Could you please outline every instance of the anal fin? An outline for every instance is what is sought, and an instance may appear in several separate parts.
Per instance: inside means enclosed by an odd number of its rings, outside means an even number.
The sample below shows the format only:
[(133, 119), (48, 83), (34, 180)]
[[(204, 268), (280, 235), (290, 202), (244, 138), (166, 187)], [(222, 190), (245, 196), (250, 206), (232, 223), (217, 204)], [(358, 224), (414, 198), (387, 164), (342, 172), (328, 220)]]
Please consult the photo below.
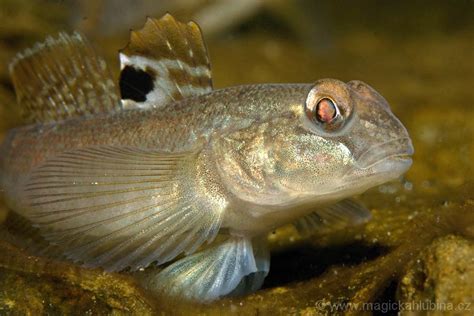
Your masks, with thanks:
[(121, 106), (117, 88), (107, 68), (105, 61), (96, 55), (90, 44), (78, 33), (69, 34), (61, 33), (56, 37), (49, 37), (42, 43), (38, 43), (32, 48), (18, 54), (9, 65), (9, 70), (23, 117), (26, 123), (40, 123), (63, 120), (68, 118), (92, 114), (102, 113), (121, 110)]

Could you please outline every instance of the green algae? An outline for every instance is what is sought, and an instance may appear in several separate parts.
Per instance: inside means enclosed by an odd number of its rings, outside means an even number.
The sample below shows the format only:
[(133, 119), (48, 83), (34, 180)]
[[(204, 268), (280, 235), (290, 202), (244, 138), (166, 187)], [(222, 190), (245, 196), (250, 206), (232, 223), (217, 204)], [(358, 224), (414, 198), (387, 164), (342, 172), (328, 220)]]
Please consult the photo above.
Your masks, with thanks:
[[(396, 114), (408, 129), (415, 146), (414, 164), (402, 181), (386, 184), (373, 189), (358, 198), (373, 211), (373, 219), (366, 225), (304, 239), (291, 227), (283, 227), (269, 235), (272, 251), (272, 267), (263, 289), (246, 297), (224, 299), (209, 305), (195, 305), (178, 302), (163, 302), (151, 297), (127, 274), (110, 274), (97, 270), (84, 269), (74, 265), (31, 256), (4, 241), (0, 241), (0, 314), (169, 314), (288, 314), (318, 315), (323, 314), (369, 314), (374, 311), (374, 306), (359, 307), (364, 303), (422, 300), (457, 303), (471, 303), (474, 299), (474, 286), (469, 281), (473, 276), (472, 251), (474, 232), (474, 140), (474, 100), (473, 29), (466, 27), (447, 32), (430, 31), (417, 36), (400, 36), (374, 33), (370, 28), (356, 27), (332, 38), (331, 51), (317, 51), (296, 37), (285, 37), (259, 29), (213, 40), (209, 44), (216, 87), (255, 82), (310, 82), (327, 76), (343, 80), (360, 79), (372, 85), (386, 97)], [(26, 1), (6, 1), (0, 15), (6, 23), (0, 31), (0, 58), (6, 62), (19, 50), (51, 33), (61, 30), (67, 22), (67, 8), (51, 1), (24, 9), (32, 3)], [(0, 66), (0, 135), (18, 123), (12, 88), (4, 61)], [(117, 73), (116, 50), (126, 44), (122, 35), (94, 39)], [(0, 223), (7, 210), (0, 206)], [(470, 314), (467, 309), (458, 314)]]

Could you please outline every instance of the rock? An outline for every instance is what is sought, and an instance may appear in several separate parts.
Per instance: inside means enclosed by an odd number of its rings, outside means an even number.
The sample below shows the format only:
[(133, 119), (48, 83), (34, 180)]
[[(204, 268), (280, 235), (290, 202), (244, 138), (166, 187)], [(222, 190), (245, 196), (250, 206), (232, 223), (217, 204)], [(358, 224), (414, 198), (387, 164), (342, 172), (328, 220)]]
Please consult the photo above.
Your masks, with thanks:
[(470, 241), (463, 238), (451, 235), (439, 239), (435, 241), (421, 253), (419, 257), (413, 263), (406, 274), (401, 280), (398, 290), (398, 297), (401, 302), (406, 305), (407, 309), (411, 307), (415, 311), (404, 311), (405, 314), (412, 312), (423, 310), (431, 310), (433, 315), (442, 315), (454, 312), (461, 315), (472, 315), (474, 308), (472, 304), (474, 300), (474, 244)]
[(45, 315), (53, 314), (68, 315), (75, 314), (80, 315), (84, 314), (105, 315), (111, 314), (140, 315), (152, 315), (156, 309), (151, 301), (129, 276), (107, 273), (98, 269), (84, 269), (75, 265), (27, 255), (19, 249), (1, 240), (0, 242), (0, 315), (10, 314), (19, 315)]

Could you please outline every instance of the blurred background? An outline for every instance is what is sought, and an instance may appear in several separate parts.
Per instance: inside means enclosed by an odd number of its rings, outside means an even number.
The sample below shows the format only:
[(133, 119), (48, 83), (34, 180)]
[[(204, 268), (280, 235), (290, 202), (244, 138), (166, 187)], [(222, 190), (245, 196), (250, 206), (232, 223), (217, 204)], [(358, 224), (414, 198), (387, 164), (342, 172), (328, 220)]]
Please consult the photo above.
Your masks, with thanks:
[[(288, 306), (303, 310), (319, 299), (350, 301), (384, 301), (420, 298), (461, 302), (474, 301), (473, 227), (474, 199), (474, 0), (434, 1), (384, 1), (366, 0), (354, 1), (268, 0), (99, 0), (95, 1), (51, 0), (0, 0), (0, 136), (19, 123), (13, 88), (7, 72), (8, 63), (15, 54), (50, 35), (63, 30), (78, 30), (86, 34), (98, 52), (104, 56), (116, 77), (118, 73), (118, 50), (127, 44), (129, 29), (141, 29), (146, 16), (159, 17), (169, 12), (182, 21), (193, 20), (200, 24), (210, 52), (214, 83), (217, 88), (246, 83), (285, 82), (309, 82), (329, 77), (346, 81), (354, 79), (365, 81), (381, 93), (390, 103), (394, 112), (408, 129), (415, 147), (414, 165), (402, 181), (384, 185), (365, 194), (361, 198), (374, 212), (374, 220), (364, 227), (319, 237), (305, 243), (312, 246), (295, 252), (285, 252), (286, 246), (298, 242), (298, 237), (291, 231), (277, 232), (271, 236), (277, 250), (264, 290), (246, 300), (242, 311), (253, 312), (257, 303), (267, 312), (275, 309), (290, 311)], [(227, 311), (234, 302), (208, 307), (215, 312)], [(342, 280), (328, 275), (328, 271), (338, 271), (344, 275)], [(444, 274), (450, 275), (450, 283), (440, 277)], [(462, 236), (453, 241), (451, 236)], [(412, 271), (423, 271), (421, 276)]]

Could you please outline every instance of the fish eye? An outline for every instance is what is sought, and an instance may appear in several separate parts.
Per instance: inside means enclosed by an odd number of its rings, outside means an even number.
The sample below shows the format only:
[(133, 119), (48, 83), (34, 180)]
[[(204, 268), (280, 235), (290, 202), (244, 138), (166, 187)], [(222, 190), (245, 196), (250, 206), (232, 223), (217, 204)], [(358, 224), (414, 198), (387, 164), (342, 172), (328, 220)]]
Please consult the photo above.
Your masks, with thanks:
[(338, 129), (343, 125), (344, 119), (336, 102), (331, 98), (327, 96), (323, 96), (315, 99), (312, 95), (309, 95), (306, 104), (306, 114), (309, 119), (316, 125), (317, 125), (325, 131), (328, 132), (334, 131)]
[(338, 114), (339, 116), (339, 110), (334, 101), (329, 98), (325, 97), (325, 98), (320, 99), (317, 103), (315, 110), (315, 116), (317, 120), (321, 123), (330, 123)]

